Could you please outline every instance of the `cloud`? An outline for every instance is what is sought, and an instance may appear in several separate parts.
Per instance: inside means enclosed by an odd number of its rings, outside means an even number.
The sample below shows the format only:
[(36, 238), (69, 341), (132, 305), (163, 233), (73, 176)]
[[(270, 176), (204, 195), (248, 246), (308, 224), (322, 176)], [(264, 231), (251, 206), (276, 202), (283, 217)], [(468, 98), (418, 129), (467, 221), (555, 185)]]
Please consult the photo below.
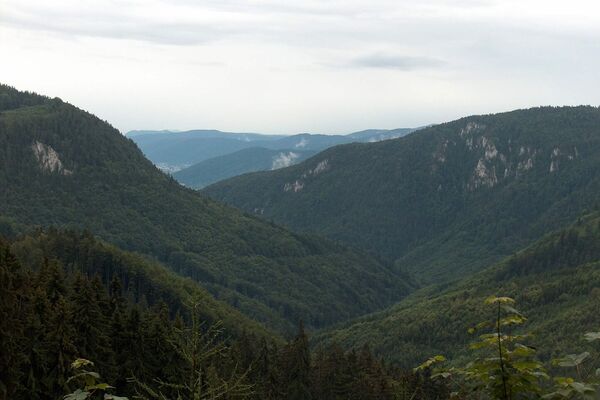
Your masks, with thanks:
[(249, 22), (241, 23), (240, 19), (221, 13), (210, 13), (196, 7), (173, 7), (168, 9), (150, 4), (145, 10), (135, 5), (124, 5), (120, 7), (100, 7), (92, 5), (85, 7), (74, 4), (71, 8), (66, 7), (67, 1), (60, 2), (55, 8), (48, 8), (44, 3), (26, 2), (9, 2), (0, 16), (0, 24), (13, 27), (23, 31), (42, 31), (63, 35), (70, 39), (85, 37), (112, 39), (125, 39), (164, 45), (197, 45), (216, 41), (225, 37), (244, 33), (253, 28)]
[(301, 138), (301, 140), (293, 146), (296, 148), (303, 148), (307, 146), (308, 142), (308, 140), (304, 138)]
[(278, 169), (290, 166), (296, 163), (299, 157), (299, 154), (293, 152), (285, 153), (282, 152), (273, 158), (272, 166), (272, 170)]
[(433, 68), (442, 66), (446, 63), (442, 61), (434, 58), (424, 57), (417, 57), (393, 54), (379, 53), (372, 54), (356, 58), (351, 61), (350, 65), (355, 67), (374, 68), (395, 69), (407, 71), (425, 68)]
[(320, 0), (0, 0), (0, 38), (2, 55), (11, 62), (0, 63), (0, 75), (4, 81), (18, 87), (60, 97), (89, 109), (123, 129), (194, 129), (208, 126), (230, 131), (254, 131), (274, 133), (321, 132), (338, 133), (370, 128), (424, 125), (464, 115), (546, 104), (598, 103), (600, 55), (600, 2), (591, 0)]

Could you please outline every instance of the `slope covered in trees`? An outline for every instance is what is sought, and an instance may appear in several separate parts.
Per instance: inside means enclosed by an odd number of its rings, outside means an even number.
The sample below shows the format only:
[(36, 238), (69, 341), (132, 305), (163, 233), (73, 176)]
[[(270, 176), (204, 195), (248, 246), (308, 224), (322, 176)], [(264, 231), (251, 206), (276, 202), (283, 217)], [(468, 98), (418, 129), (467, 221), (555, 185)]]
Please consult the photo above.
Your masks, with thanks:
[(321, 343), (338, 342), (344, 346), (355, 347), (368, 342), (375, 353), (406, 367), (417, 365), (430, 356), (443, 354), (459, 362), (464, 359), (466, 346), (475, 339), (466, 331), (490, 314), (483, 301), (490, 296), (508, 296), (515, 299), (521, 311), (528, 317), (527, 330), (534, 335), (527, 341), (537, 349), (540, 357), (544, 360), (575, 352), (584, 347), (583, 332), (598, 331), (600, 324), (600, 215), (595, 213), (580, 219), (570, 227), (547, 236), (529, 247), (470, 277), (449, 285), (435, 285), (418, 291), (388, 310), (365, 317), (332, 331), (323, 333), (316, 341)]
[(155, 168), (143, 155), (134, 144), (105, 122), (60, 100), (21, 92), (6, 86), (0, 88), (0, 147), (0, 216), (11, 226), (57, 226), (89, 229), (93, 234), (123, 249), (135, 251), (153, 256), (178, 273), (202, 283), (214, 296), (235, 306), (245, 314), (281, 331), (289, 331), (300, 318), (310, 327), (320, 327), (384, 307), (409, 292), (411, 285), (385, 264), (373, 258), (320, 238), (294, 234), (284, 229), (217, 203), (182, 186)]
[(290, 150), (274, 150), (262, 148), (248, 148), (229, 154), (212, 158), (198, 163), (174, 173), (173, 176), (177, 181), (184, 185), (195, 189), (199, 189), (221, 180), (251, 172), (277, 169), (296, 164), (306, 159), (315, 154), (315, 151), (299, 151), (294, 149)]
[(478, 270), (531, 243), (550, 231), (563, 227), (583, 212), (596, 204), (600, 190), (600, 109), (592, 107), (544, 107), (492, 115), (473, 116), (423, 129), (400, 139), (368, 144), (350, 144), (331, 148), (304, 162), (286, 169), (250, 174), (223, 181), (205, 188), (203, 192), (214, 198), (303, 232), (314, 232), (369, 250), (396, 261), (397, 267), (415, 273), (423, 283), (434, 283), (461, 277)]
[(49, 230), (9, 241), (0, 239), (0, 397), (4, 399), (53, 400), (73, 392), (71, 398), (88, 398), (70, 377), (84, 372), (70, 368), (74, 361), (90, 370), (90, 364), (80, 359), (94, 360), (93, 379), (108, 382), (115, 388), (93, 387), (87, 380), (86, 391), (108, 391), (133, 398), (156, 398), (150, 392), (159, 393), (165, 398), (192, 399), (230, 398), (259, 399), (330, 399), (336, 396), (360, 399), (395, 399), (398, 392), (415, 393), (415, 399), (434, 398), (442, 386), (424, 391), (418, 388), (424, 377), (387, 367), (375, 358), (367, 348), (346, 353), (337, 346), (323, 347), (312, 357), (307, 337), (302, 327), (293, 340), (285, 344), (239, 314), (216, 302), (193, 282), (175, 275), (156, 265), (146, 265), (147, 261), (136, 255), (125, 253), (96, 240), (89, 234)]

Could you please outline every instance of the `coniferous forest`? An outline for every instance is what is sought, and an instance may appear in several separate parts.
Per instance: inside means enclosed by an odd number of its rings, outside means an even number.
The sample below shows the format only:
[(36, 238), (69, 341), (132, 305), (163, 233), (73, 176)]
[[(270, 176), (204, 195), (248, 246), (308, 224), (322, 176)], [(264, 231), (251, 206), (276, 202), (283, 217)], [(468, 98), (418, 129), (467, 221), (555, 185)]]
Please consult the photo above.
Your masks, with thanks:
[[(200, 311), (205, 307), (202, 298), (191, 296), (185, 301), (173, 295), (160, 283), (150, 282), (129, 267), (128, 263), (89, 236), (70, 232), (48, 231), (11, 242), (3, 240), (0, 244), (2, 383), (2, 398), (56, 399), (77, 389), (76, 380), (68, 380), (79, 372), (70, 365), (77, 359), (93, 360), (93, 370), (112, 386), (110, 391), (121, 396), (152, 396), (154, 392), (170, 399), (182, 398), (317, 399), (392, 399), (417, 393), (413, 398), (427, 398), (444, 390), (443, 385), (421, 388), (428, 375), (395, 368), (373, 355), (367, 346), (347, 352), (338, 345), (320, 346), (312, 350), (301, 322), (297, 334), (287, 342), (261, 331), (226, 329), (221, 321), (212, 321)], [(31, 255), (39, 252), (41, 263), (30, 265)], [(197, 376), (198, 384), (190, 384)]]

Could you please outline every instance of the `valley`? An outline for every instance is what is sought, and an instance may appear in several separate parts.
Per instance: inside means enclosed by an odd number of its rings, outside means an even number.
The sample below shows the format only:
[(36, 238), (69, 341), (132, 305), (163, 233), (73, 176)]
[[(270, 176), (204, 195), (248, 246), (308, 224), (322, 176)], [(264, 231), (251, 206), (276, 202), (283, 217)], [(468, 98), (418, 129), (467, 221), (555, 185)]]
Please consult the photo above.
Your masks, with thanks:
[[(231, 377), (229, 392), (248, 397), (272, 396), (281, 387), (303, 399), (309, 393), (352, 393), (354, 385), (366, 396), (391, 399), (399, 390), (445, 397), (447, 388), (411, 370), (432, 355), (445, 354), (456, 365), (470, 356), (463, 350), (472, 339), (465, 329), (486, 316), (485, 298), (509, 295), (528, 317), (538, 358), (548, 363), (558, 352), (574, 352), (586, 344), (580, 332), (597, 330), (599, 302), (600, 222), (597, 199), (600, 184), (594, 172), (599, 168), (600, 110), (592, 107), (535, 108), (494, 115), (475, 116), (424, 128), (387, 141), (371, 140), (373, 132), (355, 135), (367, 143), (347, 143), (300, 151), (271, 144), (298, 139), (273, 136), (266, 147), (250, 147), (205, 160), (172, 176), (159, 170), (130, 139), (96, 117), (62, 101), (0, 85), (0, 219), (2, 280), (6, 335), (3, 346), (21, 357), (10, 362), (21, 366), (7, 382), (13, 392), (26, 372), (45, 393), (60, 393), (67, 375), (68, 359), (81, 356), (91, 359), (118, 391), (131, 394), (132, 361), (142, 363), (136, 391), (148, 392), (152, 377), (178, 382), (187, 372), (175, 356), (191, 349), (191, 338), (204, 337), (220, 353), (209, 361), (216, 375)], [(59, 337), (71, 347), (49, 349), (39, 359), (18, 350), (37, 346), (26, 337), (34, 330), (40, 342), (56, 344)], [(123, 349), (142, 337), (160, 351), (158, 358), (131, 355)], [(226, 141), (256, 142), (261, 135), (195, 131), (204, 140), (230, 135)], [(130, 133), (133, 138), (158, 142), (177, 133)], [(244, 379), (227, 359), (245, 367), (257, 389), (252, 390), (240, 383)], [(355, 377), (341, 383), (336, 375), (343, 365), (352, 366), (345, 372)], [(197, 319), (219, 331), (203, 330), (195, 326)], [(55, 364), (62, 368), (57, 376), (45, 373)], [(162, 144), (165, 152), (177, 155), (180, 150)], [(304, 375), (286, 374), (301, 367)], [(274, 169), (274, 159), (288, 156)], [(40, 323), (46, 314), (55, 322)], [(168, 365), (171, 372), (161, 372), (160, 365)], [(140, 354), (150, 354), (148, 348), (138, 348)]]

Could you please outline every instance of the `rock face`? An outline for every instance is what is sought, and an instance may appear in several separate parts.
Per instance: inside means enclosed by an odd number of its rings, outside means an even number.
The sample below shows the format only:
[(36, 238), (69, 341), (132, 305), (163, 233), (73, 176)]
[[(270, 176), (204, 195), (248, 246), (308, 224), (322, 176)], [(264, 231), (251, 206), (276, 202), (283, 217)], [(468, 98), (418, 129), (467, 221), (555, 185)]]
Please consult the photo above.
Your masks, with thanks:
[(556, 172), (563, 163), (576, 160), (579, 155), (577, 148), (566, 146), (555, 147), (551, 150), (533, 147), (529, 145), (521, 145), (515, 144), (513, 138), (500, 138), (493, 135), (485, 125), (470, 120), (452, 136), (441, 141), (433, 155), (436, 165), (432, 169), (432, 173), (439, 170), (442, 164), (447, 163), (452, 151), (449, 147), (463, 148), (477, 157), (473, 162), (471, 172), (466, 183), (466, 190), (473, 191), (484, 187), (492, 188), (504, 180), (511, 178), (519, 178), (539, 164), (550, 173)]
[(296, 193), (301, 191), (305, 185), (306, 179), (312, 176), (316, 176), (320, 174), (329, 170), (330, 168), (329, 159), (324, 159), (318, 163), (315, 167), (308, 170), (301, 174), (300, 178), (293, 182), (289, 182), (284, 185), (283, 190), (285, 192), (292, 192)]
[(31, 148), (38, 162), (40, 169), (44, 171), (52, 173), (56, 173), (67, 176), (72, 174), (73, 172), (65, 168), (62, 163), (57, 152), (50, 146), (42, 143), (36, 140), (31, 146)]

